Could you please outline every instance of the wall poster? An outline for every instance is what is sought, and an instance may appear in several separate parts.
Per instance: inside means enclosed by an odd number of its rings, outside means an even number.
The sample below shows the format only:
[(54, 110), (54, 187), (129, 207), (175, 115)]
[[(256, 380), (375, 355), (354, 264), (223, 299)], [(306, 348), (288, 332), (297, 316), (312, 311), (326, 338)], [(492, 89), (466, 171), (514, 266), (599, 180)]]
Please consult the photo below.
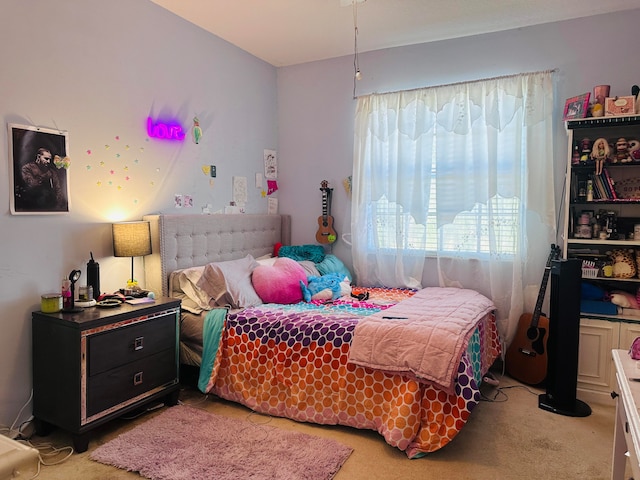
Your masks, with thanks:
[(11, 190), (10, 205), (11, 213), (15, 215), (41, 214), (61, 214), (69, 212), (68, 176), (67, 171), (69, 166), (68, 149), (68, 132), (44, 128), (14, 124), (8, 124), (8, 136)]

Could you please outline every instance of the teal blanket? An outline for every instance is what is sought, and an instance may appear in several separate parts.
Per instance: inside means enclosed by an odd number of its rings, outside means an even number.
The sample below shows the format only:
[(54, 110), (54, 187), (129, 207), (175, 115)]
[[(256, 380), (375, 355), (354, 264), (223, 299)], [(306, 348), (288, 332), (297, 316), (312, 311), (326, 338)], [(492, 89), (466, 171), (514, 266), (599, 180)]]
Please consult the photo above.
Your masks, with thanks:
[(199, 373), (198, 388), (203, 392), (205, 392), (213, 367), (221, 337), (227, 312), (227, 308), (218, 308), (209, 311), (205, 317), (203, 324), (203, 349), (202, 360)]
[(315, 263), (319, 263), (323, 261), (325, 257), (325, 252), (323, 247), (318, 245), (298, 245), (294, 246), (283, 246), (279, 248), (278, 255), (280, 257), (287, 257), (297, 261), (302, 261), (306, 260)]

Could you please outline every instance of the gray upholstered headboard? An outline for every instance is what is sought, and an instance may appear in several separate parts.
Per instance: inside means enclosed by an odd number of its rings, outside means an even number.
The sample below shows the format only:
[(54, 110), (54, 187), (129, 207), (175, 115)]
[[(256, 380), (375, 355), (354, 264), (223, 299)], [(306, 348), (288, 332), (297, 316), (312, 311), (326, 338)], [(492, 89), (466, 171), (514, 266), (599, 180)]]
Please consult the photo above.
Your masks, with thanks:
[(159, 295), (168, 296), (168, 287), (169, 275), (174, 270), (203, 265), (213, 262), (242, 258), (248, 254), (257, 257), (272, 253), (274, 245), (279, 242), (289, 246), (291, 235), (291, 221), (289, 215), (231, 214), (197, 215), (162, 215), (146, 215), (142, 219), (150, 222), (152, 245), (152, 254), (144, 257), (145, 275), (145, 289), (152, 291)]

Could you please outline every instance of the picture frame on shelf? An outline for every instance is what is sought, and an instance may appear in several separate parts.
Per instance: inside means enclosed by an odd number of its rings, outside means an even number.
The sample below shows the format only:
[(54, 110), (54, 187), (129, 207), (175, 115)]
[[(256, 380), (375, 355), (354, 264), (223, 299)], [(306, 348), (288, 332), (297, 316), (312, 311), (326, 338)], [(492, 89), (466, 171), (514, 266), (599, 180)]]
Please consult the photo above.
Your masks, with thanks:
[(586, 118), (589, 106), (590, 92), (566, 99), (564, 110), (563, 120), (567, 120), (576, 119)]
[(635, 115), (635, 96), (617, 96), (615, 97), (609, 97), (605, 98), (605, 116), (614, 116)]
[(68, 150), (68, 132), (40, 127), (8, 123), (9, 171), (11, 193), (10, 198), (10, 211), (12, 215), (38, 215), (65, 214), (69, 212), (68, 169), (69, 165)]

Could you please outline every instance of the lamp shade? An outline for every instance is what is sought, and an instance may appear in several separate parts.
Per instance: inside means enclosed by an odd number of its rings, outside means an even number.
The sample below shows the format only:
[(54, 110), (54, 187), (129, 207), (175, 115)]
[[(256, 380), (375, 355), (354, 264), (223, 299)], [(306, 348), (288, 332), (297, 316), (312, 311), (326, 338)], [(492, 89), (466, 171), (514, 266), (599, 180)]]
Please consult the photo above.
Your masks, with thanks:
[(112, 227), (113, 237), (114, 256), (119, 257), (132, 257), (148, 255), (152, 253), (150, 231), (150, 227), (149, 222), (143, 221), (128, 222), (114, 223)]

